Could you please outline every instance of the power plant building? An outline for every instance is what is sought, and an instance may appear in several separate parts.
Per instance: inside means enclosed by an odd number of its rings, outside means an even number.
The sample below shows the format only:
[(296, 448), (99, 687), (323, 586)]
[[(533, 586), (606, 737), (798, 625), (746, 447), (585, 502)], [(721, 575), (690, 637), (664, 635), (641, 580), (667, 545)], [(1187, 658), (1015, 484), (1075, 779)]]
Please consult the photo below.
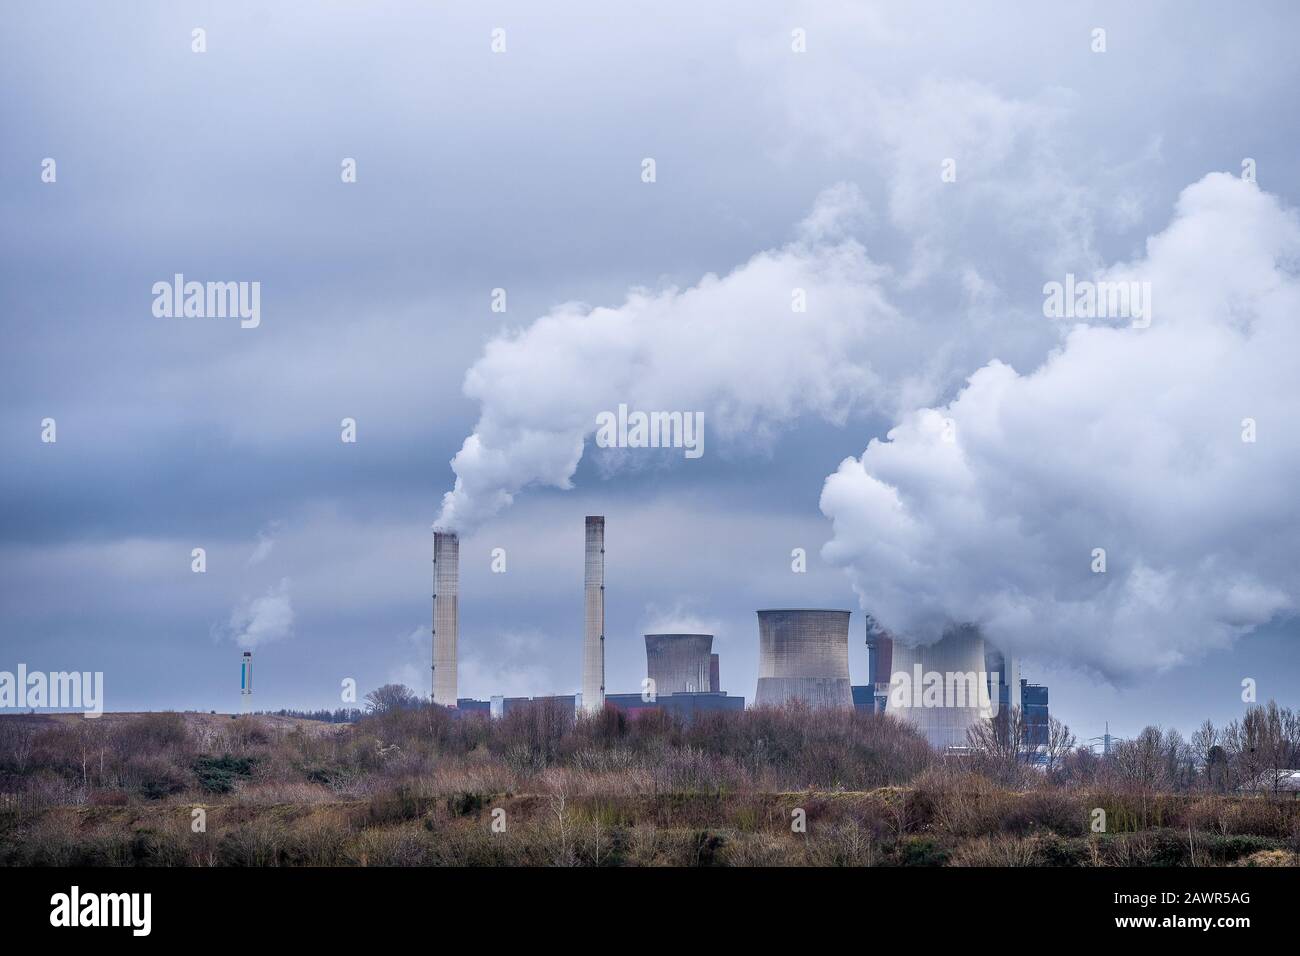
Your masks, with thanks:
[(650, 712), (666, 712), (677, 716), (689, 723), (699, 714), (718, 711), (737, 712), (744, 710), (745, 698), (724, 693), (681, 693), (659, 696), (649, 701), (641, 694), (607, 694), (605, 699), (606, 705), (635, 719)]
[(458, 535), (454, 532), (436, 530), (434, 535), (433, 614), (432, 642), (433, 646), (433, 703), (454, 708), (457, 704), (458, 583)]
[(647, 660), (647, 676), (651, 679), (656, 697), (684, 693), (705, 693), (713, 690), (712, 661), (716, 658), (711, 652), (713, 635), (709, 634), (644, 634)]
[(876, 712), (883, 713), (886, 707), (892, 673), (893, 651), (893, 640), (877, 626), (868, 614), (866, 621), (866, 644), (868, 652), (868, 682), (866, 686), (874, 698), (874, 707), (860, 709), (872, 709)]
[(799, 700), (813, 709), (853, 707), (848, 661), (848, 636), (851, 611), (832, 609), (770, 609), (758, 611), (759, 635), (759, 673), (755, 706), (783, 706)]
[(1026, 742), (1032, 751), (1049, 744), (1049, 688), (1043, 685), (1029, 683), (1026, 679), (1021, 679), (1019, 683), (1023, 718), (1025, 724)]
[(1022, 707), (1021, 692), (1022, 682), (1019, 676), (1019, 663), (1016, 658), (1005, 654), (985, 639), (985, 661), (986, 681), (990, 701), (994, 700), (998, 701), (999, 711)]

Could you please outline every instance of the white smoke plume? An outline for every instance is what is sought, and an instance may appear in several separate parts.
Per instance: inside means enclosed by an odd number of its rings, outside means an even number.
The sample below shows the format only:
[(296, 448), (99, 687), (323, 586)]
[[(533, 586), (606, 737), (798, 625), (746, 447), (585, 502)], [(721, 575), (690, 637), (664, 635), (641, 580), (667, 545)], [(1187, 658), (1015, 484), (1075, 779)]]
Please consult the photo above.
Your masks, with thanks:
[(283, 579), (279, 584), (268, 589), (265, 594), (257, 598), (245, 601), (233, 610), (229, 623), (229, 632), (232, 639), (241, 647), (249, 649), (289, 636), (292, 632), (294, 617), (288, 579)]
[[(1213, 174), (1183, 191), (1170, 226), (1147, 242), (1145, 258), (1110, 270), (1107, 278), (1150, 281), (1154, 313), (1149, 328), (1078, 325), (1040, 368), (1023, 373), (995, 360), (979, 370), (950, 405), (914, 411), (858, 458), (847, 458), (825, 482), (820, 505), (834, 526), (822, 556), (846, 569), (864, 607), (888, 630), (908, 642), (932, 642), (949, 623), (974, 622), (1006, 650), (1072, 661), (1115, 681), (1166, 668), (1220, 646), (1276, 617), (1294, 613), (1300, 588), (1300, 500), (1293, 486), (1300, 462), (1300, 285), (1296, 272), (1300, 233), (1296, 216), (1254, 185), (1225, 174)], [(1105, 549), (1105, 572), (1096, 573), (1095, 549)]]
[[(1080, 273), (1093, 271), (1094, 196), (1081, 189), (1063, 164), (1073, 156), (1059, 151), (1069, 110), (1057, 95), (1026, 102), (969, 82), (928, 81), (900, 96), (885, 96), (860, 77), (835, 71), (805, 86), (795, 76), (789, 114), (809, 140), (865, 158), (864, 174), (885, 183), (882, 234), (897, 264), (872, 259), (856, 237), (877, 224), (856, 186), (844, 182), (824, 190), (788, 245), (759, 253), (724, 276), (707, 275), (689, 289), (633, 290), (619, 307), (560, 306), (522, 330), (493, 340), (465, 378), (464, 392), (480, 403), (480, 419), (451, 464), (457, 478), (436, 523), (466, 533), (503, 509), (529, 484), (568, 489), (598, 415), (626, 403), (632, 410), (704, 412), (708, 448), (718, 439), (764, 446), (801, 415), (843, 424), (860, 411), (892, 417), (950, 394), (969, 372), (995, 356), (1037, 364), (1058, 341), (1058, 331), (1011, 307), (998, 276), (1025, 266), (1071, 262)], [(937, 157), (958, 156), (975, 177), (960, 187), (941, 181)], [(807, 312), (792, 311), (795, 289), (806, 292)], [(628, 456), (607, 454), (599, 464), (625, 465)]]
[[(633, 290), (621, 306), (594, 308), (572, 303), (560, 306), (525, 329), (494, 340), (466, 376), (465, 393), (482, 404), (479, 422), (451, 463), (456, 475), (454, 489), (445, 495), (438, 525), (467, 532), (511, 503), (516, 494), (533, 483), (567, 489), (599, 414), (625, 403), (633, 410), (703, 412), (708, 440), (736, 438), (761, 443), (800, 415), (813, 414), (838, 422), (882, 393), (882, 368), (896, 365), (894, 353), (906, 347), (905, 324), (877, 287), (881, 273), (860, 243), (842, 234), (841, 227), (860, 210), (857, 189), (841, 185), (825, 192), (791, 244), (758, 254), (725, 276), (708, 275), (689, 289)], [(807, 311), (795, 311), (796, 289), (806, 295)]]

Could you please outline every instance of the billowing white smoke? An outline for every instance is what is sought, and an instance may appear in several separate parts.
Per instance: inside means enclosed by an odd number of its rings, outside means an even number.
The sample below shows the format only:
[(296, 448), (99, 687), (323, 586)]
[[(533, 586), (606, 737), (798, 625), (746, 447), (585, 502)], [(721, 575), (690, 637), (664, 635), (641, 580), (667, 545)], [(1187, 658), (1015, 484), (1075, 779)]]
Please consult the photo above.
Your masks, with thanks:
[[(1294, 484), (1300, 469), (1300, 292), (1296, 271), (1300, 232), (1295, 215), (1252, 184), (1216, 173), (1183, 191), (1171, 226), (1148, 241), (1145, 259), (1113, 269), (1106, 278), (1150, 281), (1153, 317), (1147, 329), (1104, 323), (1076, 327), (1041, 367), (1024, 375), (995, 360), (979, 370), (949, 406), (910, 413), (882, 441), (873, 440), (860, 458), (848, 458), (825, 482), (820, 505), (834, 526), (823, 557), (846, 568), (863, 605), (888, 631), (910, 642), (932, 642), (949, 623), (975, 622), (1004, 649), (1071, 660), (1117, 681), (1186, 660), (1295, 609), (1300, 587), (1300, 500)], [(1105, 549), (1105, 572), (1096, 574), (1094, 549)]]
[(288, 579), (283, 579), (279, 584), (268, 589), (265, 594), (257, 598), (244, 601), (232, 611), (228, 629), (229, 636), (241, 647), (251, 649), (288, 636), (292, 633), (294, 617)]
[[(567, 489), (582, 456), (585, 438), (597, 430), (596, 416), (625, 404), (633, 411), (703, 412), (708, 441), (738, 437), (761, 442), (780, 426), (809, 413), (837, 422), (882, 394), (880, 368), (916, 363), (895, 361), (893, 353), (910, 348), (903, 323), (878, 289), (881, 270), (870, 262), (863, 247), (841, 231), (861, 204), (856, 188), (841, 185), (825, 192), (802, 227), (799, 239), (780, 249), (761, 253), (722, 278), (710, 274), (688, 290), (633, 291), (619, 308), (589, 308), (574, 303), (561, 306), (521, 331), (492, 341), (466, 376), (465, 393), (482, 404), (479, 422), (451, 463), (456, 475), (454, 489), (445, 495), (438, 525), (467, 532), (511, 503), (515, 494), (532, 483)], [(797, 289), (806, 297), (806, 311), (795, 310)]]

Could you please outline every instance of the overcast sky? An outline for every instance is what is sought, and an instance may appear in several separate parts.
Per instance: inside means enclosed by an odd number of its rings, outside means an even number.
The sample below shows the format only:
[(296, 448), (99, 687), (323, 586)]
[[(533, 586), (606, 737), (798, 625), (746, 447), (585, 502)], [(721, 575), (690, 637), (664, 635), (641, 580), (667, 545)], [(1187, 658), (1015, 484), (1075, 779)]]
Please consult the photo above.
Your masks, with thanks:
[[(284, 3), (21, 4), (0, 13), (0, 448), (0, 669), (104, 670), (107, 709), (236, 708), (240, 647), (256, 648), (258, 708), (340, 706), (340, 681), (429, 688), (432, 523), (461, 530), (460, 695), (574, 693), (581, 681), (583, 515), (607, 516), (607, 687), (638, 690), (648, 629), (715, 632), (725, 690), (754, 697), (759, 606), (852, 607), (852, 679), (865, 682), (864, 607), (910, 639), (929, 640), (945, 621), (973, 620), (1023, 656), (1022, 675), (1050, 684), (1053, 709), (1083, 737), (1239, 716), (1242, 679), (1296, 706), (1300, 432), (1300, 239), (1295, 6), (1188, 3), (971, 4), (656, 3)], [(594, 448), (595, 415), (618, 407), (703, 412), (706, 452)], [(261, 322), (155, 316), (152, 286), (179, 273), (191, 280), (260, 282)], [(1151, 320), (1044, 317), (1044, 285), (1067, 277), (1150, 283)], [(807, 550), (807, 573), (791, 572), (791, 549)], [(491, 573), (492, 549), (506, 549), (507, 573)], [(342, 419), (356, 419), (356, 443), (340, 441)], [(192, 549), (206, 549), (207, 572), (192, 573)]]

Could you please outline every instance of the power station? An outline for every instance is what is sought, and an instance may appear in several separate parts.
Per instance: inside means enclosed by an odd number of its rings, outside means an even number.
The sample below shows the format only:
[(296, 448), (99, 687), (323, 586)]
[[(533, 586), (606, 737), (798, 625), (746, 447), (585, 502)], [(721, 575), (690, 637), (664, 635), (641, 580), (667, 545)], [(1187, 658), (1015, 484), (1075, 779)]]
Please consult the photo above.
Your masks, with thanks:
[[(988, 643), (975, 625), (952, 626), (934, 644), (911, 646), (895, 641), (867, 615), (868, 684), (854, 688), (849, 674), (849, 610), (780, 608), (758, 610), (759, 666), (755, 706), (776, 707), (799, 704), (815, 710), (855, 709), (888, 714), (913, 724), (936, 749), (961, 752), (968, 747), (968, 730), (1006, 708), (1022, 708), (1031, 752), (1045, 743), (1048, 723), (1047, 688), (1019, 679), (1018, 662)], [(744, 709), (744, 699), (721, 691), (719, 655), (713, 651), (714, 635), (705, 633), (645, 633), (647, 683), (641, 693), (608, 694), (605, 677), (605, 517), (591, 514), (584, 521), (584, 628), (581, 693), (546, 697), (494, 697), (488, 701), (457, 697), (459, 538), (454, 530), (434, 529), (432, 696), (434, 703), (468, 714), (502, 717), (516, 709), (543, 706), (575, 716), (597, 714), (609, 707), (633, 717), (653, 711), (667, 711), (688, 720), (708, 711)], [(241, 692), (251, 694), (251, 655), (246, 652)]]

